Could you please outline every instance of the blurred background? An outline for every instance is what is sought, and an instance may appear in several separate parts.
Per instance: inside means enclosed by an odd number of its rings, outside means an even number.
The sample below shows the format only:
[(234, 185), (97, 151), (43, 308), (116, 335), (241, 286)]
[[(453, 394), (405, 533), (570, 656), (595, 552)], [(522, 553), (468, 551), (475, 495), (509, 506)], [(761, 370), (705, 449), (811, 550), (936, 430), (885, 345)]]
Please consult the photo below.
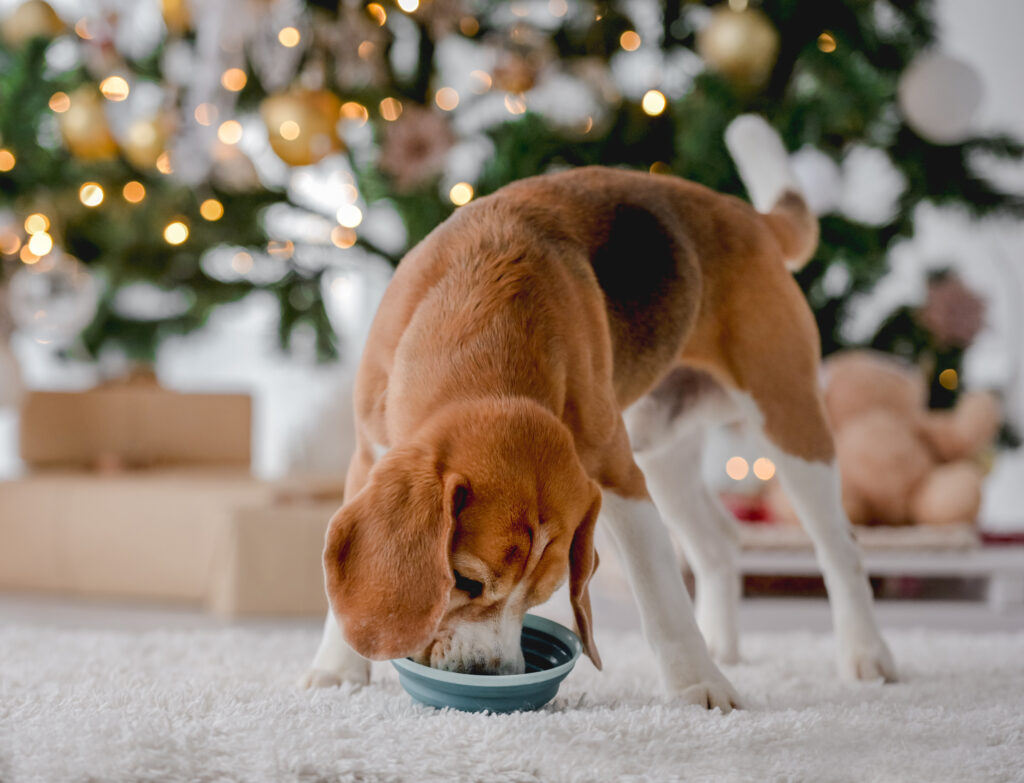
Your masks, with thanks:
[[(224, 615), (308, 615), (324, 609), (318, 550), (352, 450), (351, 387), (355, 366), (379, 298), (402, 254), (458, 207), (521, 177), (578, 165), (601, 164), (683, 176), (725, 192), (745, 195), (722, 139), (728, 122), (743, 111), (763, 114), (782, 133), (823, 233), (816, 257), (796, 276), (817, 316), (826, 360), (822, 378), (844, 478), (843, 494), (880, 595), (901, 600), (981, 601), (1019, 622), (1024, 610), (1024, 198), (1024, 104), (1019, 83), (1024, 6), (1014, 0), (847, 0), (624, 1), (344, 0), (0, 0), (0, 587), (7, 616), (35, 615), (43, 606), (11, 595), (48, 594), (171, 602)], [(738, 431), (722, 430), (706, 454), (704, 473), (741, 521), (747, 596), (821, 595), (811, 551), (774, 479), (774, 468)], [(612, 564), (604, 567), (605, 606), (629, 600)]]

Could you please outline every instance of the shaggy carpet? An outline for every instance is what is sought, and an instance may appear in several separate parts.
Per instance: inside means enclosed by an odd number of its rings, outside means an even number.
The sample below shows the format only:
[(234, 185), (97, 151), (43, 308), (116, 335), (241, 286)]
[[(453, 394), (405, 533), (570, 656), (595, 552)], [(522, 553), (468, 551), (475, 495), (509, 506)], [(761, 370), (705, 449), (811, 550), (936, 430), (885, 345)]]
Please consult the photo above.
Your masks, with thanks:
[(11, 627), (0, 629), (0, 779), (5, 783), (79, 781), (689, 781), (1024, 781), (1024, 633), (967, 635), (930, 631), (892, 633), (890, 637), (904, 680), (895, 686), (841, 684), (834, 675), (832, 638), (815, 634), (754, 634), (744, 637), (745, 662), (727, 671), (750, 708), (727, 715), (675, 704), (661, 693), (650, 653), (637, 634), (598, 637), (607, 669), (601, 674), (582, 661), (552, 704), (538, 712), (502, 716), (437, 711), (412, 704), (388, 664), (375, 666), (373, 686), (304, 692), (292, 685), (317, 644), (316, 635), (306, 631), (207, 630), (124, 633)]

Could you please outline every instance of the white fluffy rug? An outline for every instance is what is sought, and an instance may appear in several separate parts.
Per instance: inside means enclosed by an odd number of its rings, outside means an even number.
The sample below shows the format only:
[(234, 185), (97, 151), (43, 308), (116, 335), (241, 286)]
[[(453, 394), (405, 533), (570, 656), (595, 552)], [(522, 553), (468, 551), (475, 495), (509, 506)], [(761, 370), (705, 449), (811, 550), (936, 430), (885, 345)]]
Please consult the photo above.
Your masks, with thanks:
[(375, 685), (359, 690), (298, 691), (292, 685), (317, 643), (316, 635), (303, 631), (213, 630), (133, 633), (0, 628), (0, 779), (4, 783), (78, 781), (754, 781), (1024, 781), (1024, 633), (967, 635), (928, 631), (889, 634), (905, 680), (893, 686), (840, 684), (834, 673), (832, 639), (811, 633), (744, 636), (746, 662), (727, 671), (752, 708), (726, 716), (676, 704), (661, 695), (649, 652), (638, 635), (599, 638), (607, 671), (599, 674), (585, 661), (569, 676), (555, 702), (540, 712), (498, 716), (436, 711), (411, 704), (388, 664), (375, 667)]

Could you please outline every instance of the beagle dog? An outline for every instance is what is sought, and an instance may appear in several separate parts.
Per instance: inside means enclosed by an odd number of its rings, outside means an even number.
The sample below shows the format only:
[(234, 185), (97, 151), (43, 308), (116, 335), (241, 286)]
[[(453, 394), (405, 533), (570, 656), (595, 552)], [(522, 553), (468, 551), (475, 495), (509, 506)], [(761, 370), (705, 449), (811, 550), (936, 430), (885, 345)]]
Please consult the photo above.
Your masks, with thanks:
[[(302, 685), (319, 686), (369, 681), (370, 661), (407, 656), (436, 668), (481, 673), (523, 672), (519, 640), (523, 613), (546, 599), (568, 578), (575, 620), (586, 653), (598, 668), (587, 583), (599, 562), (592, 542), (599, 515), (618, 551), (666, 686), (685, 702), (728, 711), (741, 701), (714, 661), (737, 661), (738, 550), (729, 514), (701, 481), (699, 465), (703, 435), (711, 423), (742, 419), (758, 434), (815, 545), (830, 594), (842, 673), (856, 679), (895, 679), (894, 663), (873, 619), (871, 592), (842, 508), (832, 440), (817, 383), (820, 346), (813, 314), (787, 269), (811, 258), (817, 242), (817, 222), (800, 196), (780, 138), (762, 119), (747, 115), (732, 123), (726, 139), (756, 207), (678, 178), (594, 166), (523, 179), (459, 209), (404, 257), (378, 309), (356, 377), (357, 447), (346, 478), (345, 503), (329, 522), (323, 559), (330, 608), (321, 645)], [(677, 531), (697, 579), (695, 614), (664, 521)]]

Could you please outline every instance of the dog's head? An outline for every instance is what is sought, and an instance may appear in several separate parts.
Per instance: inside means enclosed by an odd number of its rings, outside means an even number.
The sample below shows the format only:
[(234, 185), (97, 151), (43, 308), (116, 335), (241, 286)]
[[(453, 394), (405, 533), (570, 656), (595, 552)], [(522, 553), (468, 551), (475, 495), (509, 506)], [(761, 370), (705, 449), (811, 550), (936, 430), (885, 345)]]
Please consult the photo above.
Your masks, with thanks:
[(464, 404), (439, 414), (412, 442), (392, 449), (374, 467), (364, 488), (340, 509), (329, 524), (324, 557), (327, 590), (332, 609), (349, 644), (365, 658), (388, 659), (408, 656), (435, 668), (478, 673), (519, 673), (525, 669), (519, 642), (523, 615), (530, 607), (545, 601), (569, 575), (572, 606), (585, 650), (597, 666), (601, 664), (592, 638), (588, 582), (598, 562), (592, 540), (601, 497), (598, 486), (583, 472), (570, 433), (541, 405), (526, 401)]

